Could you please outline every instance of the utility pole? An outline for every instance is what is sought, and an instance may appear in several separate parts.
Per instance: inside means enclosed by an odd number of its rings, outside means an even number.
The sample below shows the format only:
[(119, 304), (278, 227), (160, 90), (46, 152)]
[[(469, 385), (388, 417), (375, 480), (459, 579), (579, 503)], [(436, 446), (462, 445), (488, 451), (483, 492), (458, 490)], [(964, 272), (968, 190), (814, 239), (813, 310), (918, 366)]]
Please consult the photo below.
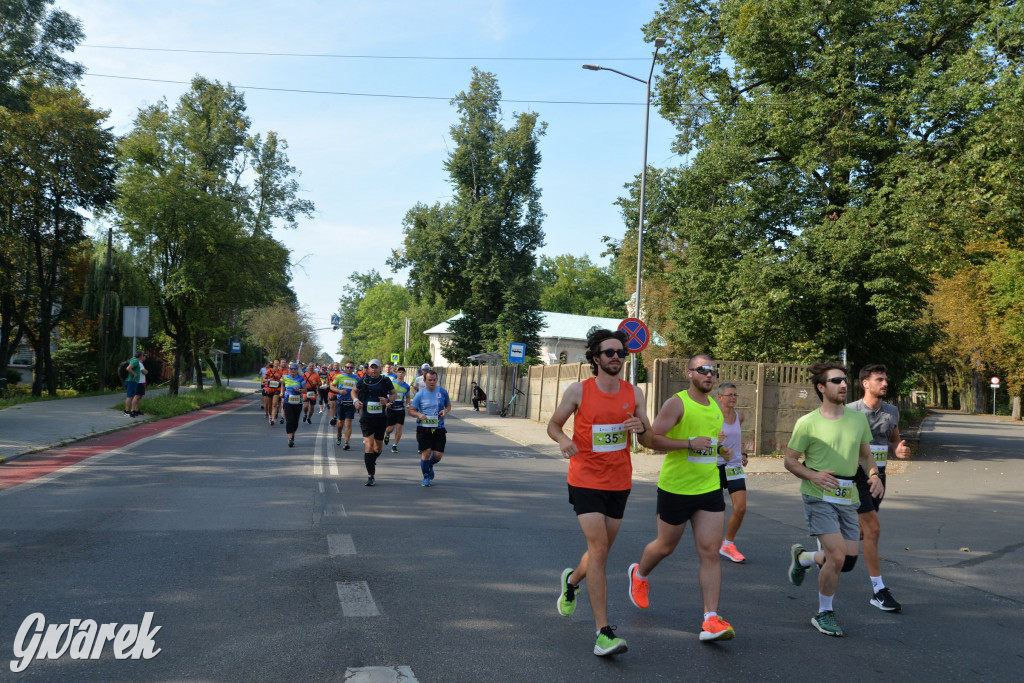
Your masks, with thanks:
[(112, 248), (112, 228), (108, 228), (108, 235), (106, 259), (106, 264), (104, 270), (104, 291), (101, 309), (101, 336), (100, 369), (97, 389), (102, 392), (105, 388), (105, 381), (107, 372), (108, 338), (108, 303), (110, 288)]

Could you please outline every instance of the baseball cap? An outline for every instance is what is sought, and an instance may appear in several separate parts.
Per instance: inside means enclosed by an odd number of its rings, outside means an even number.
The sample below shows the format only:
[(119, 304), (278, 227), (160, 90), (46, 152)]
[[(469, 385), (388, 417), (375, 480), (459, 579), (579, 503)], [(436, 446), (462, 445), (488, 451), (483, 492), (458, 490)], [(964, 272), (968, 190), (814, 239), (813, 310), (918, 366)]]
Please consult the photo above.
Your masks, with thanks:
[(368, 364), (368, 366), (373, 366), (382, 367), (381, 362), (379, 359), (371, 359)]
[(421, 365), (420, 368), (421, 369), (425, 370), (426, 369), (430, 369), (431, 367), (429, 363), (425, 363)]

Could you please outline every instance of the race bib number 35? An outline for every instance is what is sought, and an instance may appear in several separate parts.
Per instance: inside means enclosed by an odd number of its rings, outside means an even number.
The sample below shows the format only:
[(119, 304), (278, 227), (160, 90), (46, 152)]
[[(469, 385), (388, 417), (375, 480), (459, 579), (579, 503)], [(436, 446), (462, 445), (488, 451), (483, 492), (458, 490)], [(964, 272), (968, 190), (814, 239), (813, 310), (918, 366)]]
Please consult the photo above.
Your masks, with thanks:
[[(710, 446), (705, 450), (689, 450), (687, 457), (688, 462), (696, 464), (717, 464), (718, 452), (718, 439), (712, 436)], [(692, 437), (695, 439), (700, 437)]]
[(823, 488), (823, 501), (840, 505), (853, 505), (854, 482), (850, 479), (837, 479), (839, 486), (833, 489)]
[(612, 425), (603, 424), (592, 426), (592, 448), (593, 452), (609, 452), (623, 450), (628, 442), (627, 432), (623, 424), (614, 424)]
[(870, 448), (876, 464), (880, 468), (885, 467), (887, 463), (888, 445), (877, 446), (872, 444)]

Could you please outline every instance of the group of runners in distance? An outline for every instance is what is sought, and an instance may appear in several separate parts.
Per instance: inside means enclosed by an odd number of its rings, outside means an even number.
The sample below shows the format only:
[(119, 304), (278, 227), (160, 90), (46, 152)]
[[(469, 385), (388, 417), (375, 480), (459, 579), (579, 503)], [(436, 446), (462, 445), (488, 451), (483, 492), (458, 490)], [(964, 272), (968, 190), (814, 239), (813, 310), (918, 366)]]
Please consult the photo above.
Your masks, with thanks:
[[(627, 641), (616, 634), (608, 619), (606, 567), (610, 549), (621, 525), (632, 484), (631, 439), (652, 450), (666, 453), (657, 484), (656, 536), (627, 569), (629, 599), (639, 609), (650, 608), (650, 573), (677, 548), (689, 521), (699, 562), (698, 579), (704, 605), (699, 641), (725, 641), (735, 638), (734, 628), (718, 614), (722, 583), (721, 556), (739, 564), (746, 560), (734, 543), (747, 508), (742, 435), (743, 415), (737, 412), (737, 386), (727, 382), (718, 386), (717, 401), (710, 398), (718, 371), (713, 357), (702, 353), (689, 358), (686, 371), (689, 387), (668, 398), (652, 423), (648, 418), (643, 391), (618, 377), (626, 354), (626, 333), (595, 328), (588, 334), (586, 356), (594, 377), (568, 386), (546, 429), (568, 462), (568, 494), (587, 545), (578, 564), (562, 571), (556, 608), (561, 616), (572, 616), (585, 579), (596, 627), (595, 655), (606, 656), (627, 652)], [(809, 366), (810, 381), (823, 405), (797, 421), (786, 451), (785, 468), (799, 478), (807, 529), (819, 547), (810, 552), (797, 543), (790, 548), (788, 579), (798, 587), (809, 569), (818, 566), (819, 607), (811, 622), (822, 634), (843, 636), (832, 606), (840, 574), (854, 569), (861, 537), (872, 589), (870, 604), (886, 612), (898, 612), (902, 608), (882, 581), (878, 548), (880, 529), (877, 512), (883, 499), (887, 458), (908, 458), (909, 450), (899, 436), (899, 409), (883, 401), (888, 385), (886, 367), (868, 364), (859, 372), (865, 398), (847, 405), (847, 369), (839, 363), (819, 363)], [(726, 522), (724, 491), (729, 492), (733, 510)], [(572, 437), (562, 429), (571, 416), (573, 420)]]
[(376, 463), (386, 445), (391, 444), (391, 453), (398, 453), (407, 411), (416, 421), (416, 438), (421, 467), (423, 488), (431, 486), (435, 475), (433, 466), (443, 458), (446, 441), (445, 415), (452, 409), (447, 390), (438, 386), (437, 372), (426, 363), (419, 367), (413, 384), (406, 383), (406, 369), (398, 365), (383, 364), (377, 358), (357, 367), (352, 361), (327, 365), (304, 364), (281, 359), (268, 362), (261, 372), (264, 417), (270, 426), (284, 423), (289, 447), (294, 447), (294, 437), (300, 421), (311, 424), (314, 410), (319, 414), (329, 413), (331, 426), (336, 427), (337, 444), (345, 451), (350, 450), (352, 423), (357, 416), (364, 443), (364, 462), (367, 474), (366, 486), (375, 486)]

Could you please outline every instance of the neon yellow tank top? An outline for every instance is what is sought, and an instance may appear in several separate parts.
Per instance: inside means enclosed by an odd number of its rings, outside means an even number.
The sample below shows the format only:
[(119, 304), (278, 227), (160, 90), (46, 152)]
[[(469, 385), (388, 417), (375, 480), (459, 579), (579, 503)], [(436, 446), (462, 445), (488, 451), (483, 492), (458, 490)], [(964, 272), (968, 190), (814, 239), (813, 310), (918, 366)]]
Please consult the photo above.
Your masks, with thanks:
[(684, 440), (691, 438), (708, 437), (714, 439), (715, 445), (707, 451), (698, 451), (685, 449), (670, 451), (666, 456), (659, 476), (658, 488), (679, 495), (697, 495), (711, 492), (721, 487), (717, 465), (718, 452), (717, 439), (722, 430), (724, 419), (718, 404), (710, 400), (707, 406), (696, 403), (685, 390), (677, 394), (683, 403), (684, 411), (682, 420), (666, 433), (669, 438)]

